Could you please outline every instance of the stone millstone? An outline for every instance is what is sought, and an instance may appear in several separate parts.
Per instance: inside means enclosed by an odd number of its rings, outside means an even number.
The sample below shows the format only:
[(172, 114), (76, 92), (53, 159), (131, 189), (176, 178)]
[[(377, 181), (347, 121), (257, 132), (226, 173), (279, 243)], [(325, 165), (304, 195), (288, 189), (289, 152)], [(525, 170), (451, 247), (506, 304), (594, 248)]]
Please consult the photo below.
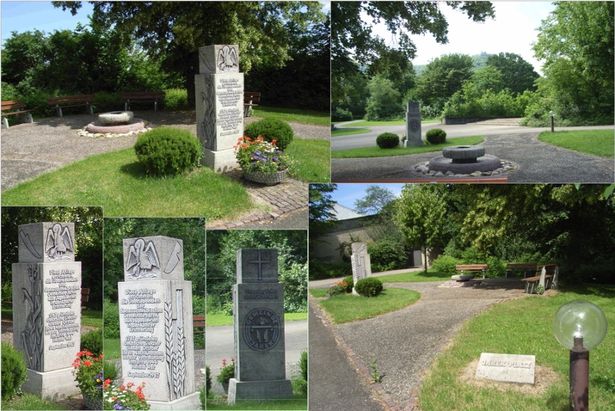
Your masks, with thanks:
[(112, 112), (102, 113), (98, 115), (98, 120), (101, 125), (114, 125), (127, 124), (132, 120), (134, 116), (132, 111), (114, 111)]
[(133, 118), (130, 122), (126, 124), (112, 125), (103, 125), (96, 122), (89, 123), (86, 127), (86, 131), (93, 133), (108, 133), (121, 134), (133, 132), (141, 130), (145, 128), (145, 124), (143, 120), (137, 118)]
[(477, 158), (481, 157), (485, 155), (485, 151), (483, 146), (455, 146), (453, 147), (448, 147), (443, 149), (442, 153), (443, 157), (448, 158), (453, 160), (453, 163), (472, 163), (477, 161)]
[(443, 157), (443, 156), (436, 157), (429, 161), (428, 168), (433, 171), (440, 171), (444, 173), (449, 171), (455, 174), (470, 174), (478, 171), (483, 172), (492, 171), (502, 167), (501, 160), (495, 156), (487, 154), (476, 159), (476, 162), (465, 163), (461, 162), (461, 163), (456, 162), (452, 159)]

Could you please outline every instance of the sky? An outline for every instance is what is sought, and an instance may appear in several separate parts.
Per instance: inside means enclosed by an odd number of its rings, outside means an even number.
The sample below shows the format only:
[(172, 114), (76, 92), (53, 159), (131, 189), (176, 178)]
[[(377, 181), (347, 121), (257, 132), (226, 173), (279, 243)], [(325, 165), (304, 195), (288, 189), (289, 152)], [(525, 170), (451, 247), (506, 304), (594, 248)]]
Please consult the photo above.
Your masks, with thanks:
[(83, 2), (82, 7), (78, 12), (76, 16), (72, 16), (68, 10), (63, 12), (61, 8), (55, 8), (50, 1), (41, 2), (39, 1), (8, 1), (2, 0), (1, 5), (2, 17), (1, 21), (2, 25), (2, 42), (11, 36), (12, 31), (20, 32), (31, 31), (38, 29), (49, 33), (56, 30), (73, 29), (80, 23), (86, 25), (89, 21), (88, 16), (94, 7), (89, 3)]
[(332, 198), (340, 204), (346, 207), (354, 210), (355, 205), (354, 204), (356, 200), (364, 197), (367, 189), (370, 186), (377, 185), (382, 186), (390, 190), (396, 197), (400, 195), (404, 184), (374, 184), (344, 183), (346, 184), (339, 183), (337, 186), (337, 190), (332, 193)]
[[(531, 1), (524, 2), (512, 1), (498, 1), (493, 3), (495, 7), (495, 18), (482, 23), (472, 21), (462, 12), (442, 4), (441, 9), (448, 22), (448, 44), (438, 44), (431, 35), (415, 35), (411, 36), (417, 47), (417, 55), (413, 61), (413, 65), (425, 65), (442, 54), (459, 53), (474, 55), (483, 52), (494, 54), (501, 52), (512, 52), (520, 55), (541, 74), (542, 65), (533, 55), (532, 44), (537, 38), (537, 29), (541, 23), (555, 7), (551, 2)], [(381, 24), (374, 27), (374, 32), (384, 39), (387, 44), (392, 45), (396, 43), (396, 39)]]

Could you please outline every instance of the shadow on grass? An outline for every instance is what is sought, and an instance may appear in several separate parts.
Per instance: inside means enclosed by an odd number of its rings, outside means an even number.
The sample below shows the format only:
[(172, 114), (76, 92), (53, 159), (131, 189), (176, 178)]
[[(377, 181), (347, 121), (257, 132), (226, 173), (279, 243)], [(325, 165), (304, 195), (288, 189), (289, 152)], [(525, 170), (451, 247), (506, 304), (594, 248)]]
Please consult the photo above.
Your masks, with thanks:
[(567, 284), (565, 283), (560, 286), (560, 291), (567, 291), (574, 292), (578, 294), (587, 295), (591, 295), (600, 297), (605, 298), (615, 298), (615, 285), (611, 284)]
[(147, 175), (143, 166), (137, 161), (127, 164), (125, 164), (120, 167), (120, 171), (125, 174), (129, 175), (132, 177), (139, 179), (152, 178), (156, 178)]

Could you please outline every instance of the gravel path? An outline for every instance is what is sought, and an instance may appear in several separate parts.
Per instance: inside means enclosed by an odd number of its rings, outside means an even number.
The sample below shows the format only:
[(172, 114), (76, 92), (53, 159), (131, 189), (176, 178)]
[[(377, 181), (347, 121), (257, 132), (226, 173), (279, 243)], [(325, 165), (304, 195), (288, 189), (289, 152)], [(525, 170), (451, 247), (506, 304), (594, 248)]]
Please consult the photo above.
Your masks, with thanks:
[[(20, 124), (2, 130), (1, 149), (2, 157), (2, 191), (49, 171), (96, 154), (132, 147), (137, 137), (105, 138), (91, 138), (78, 136), (77, 132), (97, 117), (84, 114), (76, 114), (60, 118), (54, 117), (41, 119), (32, 124), (28, 123)], [(144, 119), (155, 126), (171, 126), (188, 130), (196, 135), (196, 122), (194, 112), (169, 112), (135, 111), (135, 117)], [(329, 139), (330, 131), (328, 126), (307, 125), (294, 122), (290, 124), (299, 138), (314, 139)], [(259, 119), (255, 117), (245, 119), (246, 125)]]
[[(369, 319), (333, 326), (333, 333), (350, 348), (352, 358), (362, 365), (358, 368), (365, 371), (374, 359), (380, 373), (384, 375), (383, 382), (376, 388), (383, 391), (388, 405), (391, 409), (408, 410), (415, 406), (419, 386), (424, 374), (429, 368), (439, 352), (443, 350), (465, 321), (490, 305), (505, 299), (523, 295), (523, 290), (515, 288), (439, 288), (440, 282), (428, 283), (396, 283), (389, 286), (415, 290), (422, 294), (418, 302), (404, 309)], [(329, 345), (328, 350), (335, 348)], [(320, 384), (317, 377), (315, 383)]]
[(370, 410), (375, 411), (383, 409), (381, 405), (370, 397), (369, 389), (362, 383), (356, 372), (348, 363), (344, 351), (338, 346), (331, 332), (323, 322), (314, 307), (315, 303), (310, 302), (309, 323), (310, 330), (309, 335), (309, 407), (310, 411)]
[[(539, 141), (537, 132), (486, 136), (484, 144), (486, 152), (519, 164), (519, 169), (507, 175), (508, 181), (518, 183), (611, 183), (615, 181), (615, 171), (613, 159), (603, 158), (589, 155), (547, 144)], [(373, 181), (402, 181), (406, 179), (420, 179), (425, 177), (413, 170), (414, 165), (440, 155), (436, 152), (412, 155), (375, 158), (343, 159), (332, 159), (332, 182), (368, 180)]]

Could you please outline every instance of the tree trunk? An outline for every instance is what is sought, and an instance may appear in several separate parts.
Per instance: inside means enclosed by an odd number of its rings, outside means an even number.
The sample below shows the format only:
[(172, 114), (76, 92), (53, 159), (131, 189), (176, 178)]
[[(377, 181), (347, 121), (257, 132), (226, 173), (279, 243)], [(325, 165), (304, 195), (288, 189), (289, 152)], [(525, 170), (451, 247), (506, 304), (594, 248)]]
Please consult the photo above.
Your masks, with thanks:
[(427, 273), (428, 265), (428, 251), (426, 247), (423, 247), (423, 256), (424, 272)]

